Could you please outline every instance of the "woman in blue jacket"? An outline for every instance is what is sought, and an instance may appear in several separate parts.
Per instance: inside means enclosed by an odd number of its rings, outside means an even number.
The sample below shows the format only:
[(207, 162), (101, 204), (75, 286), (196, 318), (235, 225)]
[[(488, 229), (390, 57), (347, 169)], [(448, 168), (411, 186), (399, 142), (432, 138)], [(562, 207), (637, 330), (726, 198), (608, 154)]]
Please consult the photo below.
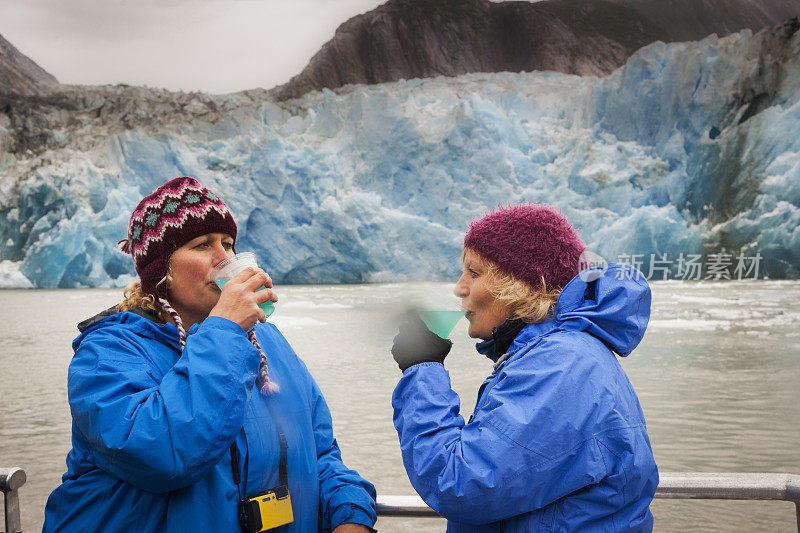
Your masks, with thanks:
[(256, 532), (264, 525), (281, 532), (370, 532), (376, 519), (374, 487), (343, 464), (332, 430), (331, 416), (320, 391), (305, 366), (258, 305), (276, 299), (269, 276), (260, 269), (247, 269), (232, 278), (220, 292), (209, 276), (213, 266), (232, 255), (238, 229), (229, 210), (219, 197), (192, 178), (182, 177), (168, 182), (142, 200), (133, 213), (122, 249), (132, 255), (140, 279), (126, 290), (125, 302), (81, 324), (68, 374), (68, 394), (73, 419), (72, 443), (62, 484), (48, 497), (43, 531), (72, 532), (175, 532), (194, 531), (227, 532), (240, 530), (240, 501), (268, 491), (255, 502), (242, 504), (251, 518), (241, 529)]
[(449, 532), (622, 531), (652, 531), (654, 518), (648, 508), (658, 484), (658, 475), (638, 398), (614, 354), (626, 357), (642, 339), (650, 313), (650, 290), (641, 273), (629, 266), (611, 263), (605, 268), (578, 272), (584, 245), (567, 220), (550, 206), (527, 204), (499, 209), (472, 223), (465, 239), (464, 270), (454, 290), (462, 299), (471, 337), (483, 339), (477, 350), (491, 359), (495, 369), (480, 387), (477, 403), (468, 423), (459, 415), (460, 403), (442, 363), (452, 344), (428, 331), (418, 317), (411, 317), (401, 327), (391, 352), (404, 373), (393, 394), (394, 422), (399, 435), (404, 463), (412, 484), (429, 506), (448, 519)]

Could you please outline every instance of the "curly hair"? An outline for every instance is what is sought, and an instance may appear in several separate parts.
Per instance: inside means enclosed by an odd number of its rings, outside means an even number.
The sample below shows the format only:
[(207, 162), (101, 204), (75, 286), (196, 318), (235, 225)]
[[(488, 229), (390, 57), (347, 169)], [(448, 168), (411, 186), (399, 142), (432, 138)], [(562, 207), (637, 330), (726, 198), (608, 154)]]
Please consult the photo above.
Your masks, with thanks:
[(496, 263), (483, 257), (473, 249), (465, 248), (461, 258), (463, 262), (468, 251), (478, 257), (486, 266), (486, 288), (498, 302), (506, 306), (510, 313), (510, 318), (518, 318), (527, 323), (539, 323), (554, 317), (556, 303), (562, 288), (547, 288), (543, 276), (541, 289), (534, 289), (528, 284), (502, 270)]
[[(117, 306), (118, 311), (129, 311), (133, 309), (140, 308), (150, 312), (159, 317), (164, 322), (168, 322), (168, 314), (159, 303), (154, 295), (145, 293), (142, 288), (141, 281), (136, 280), (125, 288), (124, 293), (124, 301)], [(164, 282), (168, 288), (172, 281), (172, 268), (170, 263), (165, 276), (157, 285), (158, 286)]]

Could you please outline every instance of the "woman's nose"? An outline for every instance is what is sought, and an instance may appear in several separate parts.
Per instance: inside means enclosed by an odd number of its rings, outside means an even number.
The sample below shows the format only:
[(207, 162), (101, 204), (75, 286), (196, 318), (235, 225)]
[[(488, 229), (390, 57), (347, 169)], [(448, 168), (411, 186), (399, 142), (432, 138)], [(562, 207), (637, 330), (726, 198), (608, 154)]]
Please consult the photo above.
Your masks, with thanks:
[(468, 294), (468, 290), (466, 286), (463, 282), (463, 274), (456, 283), (455, 287), (453, 292), (455, 296), (462, 298), (466, 297)]
[(214, 264), (217, 264), (222, 261), (229, 257), (228, 250), (220, 243), (216, 243), (213, 248), (213, 258), (215, 262)]

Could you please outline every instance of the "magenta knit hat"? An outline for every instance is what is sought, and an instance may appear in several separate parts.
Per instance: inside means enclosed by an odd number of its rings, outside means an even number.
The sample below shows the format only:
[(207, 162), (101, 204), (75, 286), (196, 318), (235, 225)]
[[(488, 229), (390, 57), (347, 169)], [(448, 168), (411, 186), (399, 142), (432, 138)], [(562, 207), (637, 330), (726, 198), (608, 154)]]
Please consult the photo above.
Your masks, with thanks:
[(120, 250), (132, 255), (136, 271), (139, 275), (143, 292), (166, 299), (166, 286), (158, 284), (166, 274), (170, 256), (178, 248), (192, 239), (208, 233), (218, 232), (227, 234), (236, 239), (237, 227), (232, 215), (223, 201), (214, 193), (192, 177), (180, 177), (169, 181), (141, 200), (133, 212), (128, 227), (128, 238), (119, 241)]
[(477, 252), (480, 256), (497, 264), (501, 270), (526, 283), (534, 289), (541, 289), (543, 279), (547, 290), (563, 288), (579, 271), (579, 259), (586, 246), (566, 218), (551, 206), (533, 203), (498, 208), (471, 223), (463, 245)]

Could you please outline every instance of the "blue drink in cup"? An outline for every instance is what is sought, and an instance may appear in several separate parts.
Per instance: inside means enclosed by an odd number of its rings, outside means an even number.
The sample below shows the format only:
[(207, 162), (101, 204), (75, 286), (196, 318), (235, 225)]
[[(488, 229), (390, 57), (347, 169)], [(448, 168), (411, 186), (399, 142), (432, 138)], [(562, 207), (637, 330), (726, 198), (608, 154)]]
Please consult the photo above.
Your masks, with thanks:
[(425, 290), (417, 289), (415, 294), (410, 295), (411, 309), (416, 312), (431, 332), (442, 338), (447, 338), (461, 318), (465, 316), (464, 310), (453, 296), (440, 294), (437, 287)]
[[(248, 267), (258, 268), (255, 254), (251, 252), (241, 252), (232, 257), (224, 260), (218, 264), (212, 269), (211, 278), (217, 285), (221, 289), (233, 277), (243, 270)], [(264, 312), (267, 318), (274, 312), (274, 304), (271, 300), (259, 305)], [(256, 292), (266, 289), (262, 285)]]
[(465, 314), (463, 310), (440, 309), (423, 309), (419, 311), (420, 317), (430, 331), (442, 338), (446, 338), (449, 336), (456, 324)]

